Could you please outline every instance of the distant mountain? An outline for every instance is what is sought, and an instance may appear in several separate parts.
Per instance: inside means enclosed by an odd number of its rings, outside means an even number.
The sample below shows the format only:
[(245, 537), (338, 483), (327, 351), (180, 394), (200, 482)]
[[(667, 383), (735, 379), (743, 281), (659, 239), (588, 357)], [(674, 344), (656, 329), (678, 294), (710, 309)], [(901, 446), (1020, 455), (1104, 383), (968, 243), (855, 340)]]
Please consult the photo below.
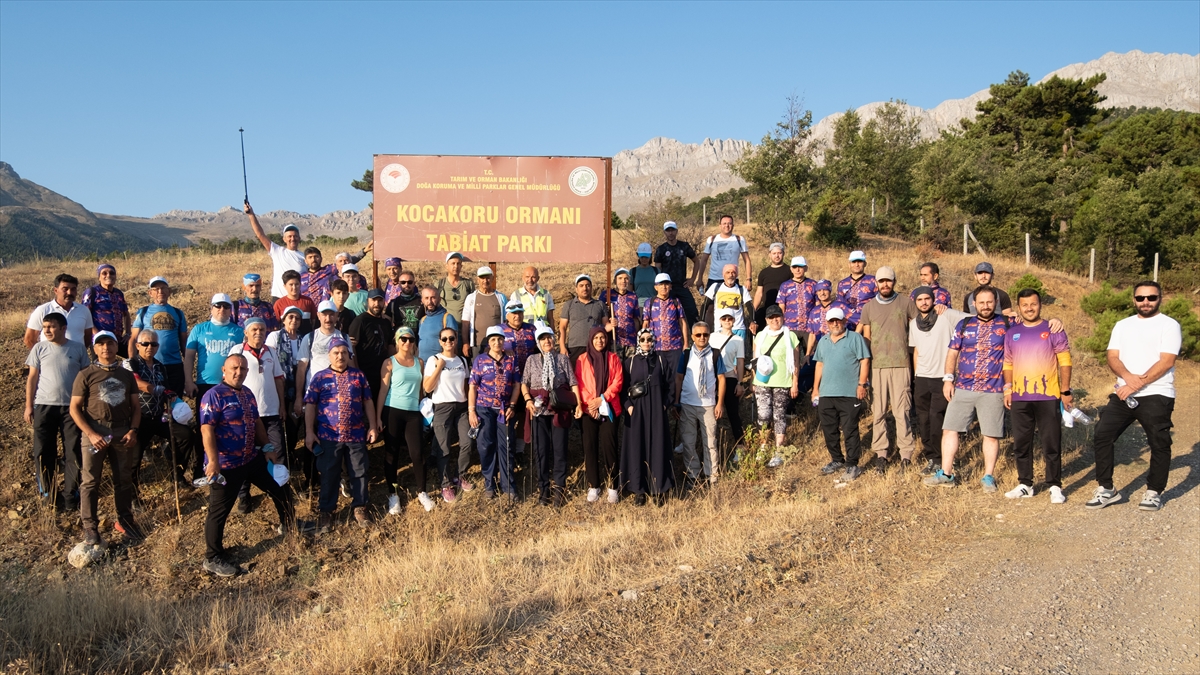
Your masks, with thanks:
[[(282, 228), (288, 224), (297, 224), (305, 238), (310, 233), (316, 236), (325, 235), (338, 238), (356, 237), (370, 238), (368, 227), (372, 224), (372, 212), (369, 208), (358, 212), (347, 210), (334, 211), (323, 215), (307, 214), (278, 210), (257, 213), (259, 221), (267, 232), (282, 232)], [(173, 210), (153, 216), (148, 220), (192, 231), (192, 240), (203, 238), (213, 241), (221, 241), (233, 237), (245, 238), (253, 236), (247, 217), (240, 207), (224, 206), (216, 212), (192, 210)]]
[(654, 199), (662, 201), (671, 196), (678, 196), (689, 202), (733, 188), (744, 186), (745, 182), (732, 174), (727, 165), (738, 159), (752, 145), (748, 141), (736, 140), (705, 139), (702, 144), (685, 144), (670, 138), (656, 137), (637, 149), (619, 151), (613, 158), (613, 208), (617, 213), (626, 215), (643, 207)]

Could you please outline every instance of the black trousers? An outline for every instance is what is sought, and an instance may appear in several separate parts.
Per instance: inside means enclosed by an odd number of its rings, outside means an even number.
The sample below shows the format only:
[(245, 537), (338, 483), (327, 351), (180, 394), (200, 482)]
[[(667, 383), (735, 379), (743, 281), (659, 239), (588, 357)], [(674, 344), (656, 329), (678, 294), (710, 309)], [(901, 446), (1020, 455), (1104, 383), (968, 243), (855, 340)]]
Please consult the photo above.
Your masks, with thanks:
[(718, 447), (722, 469), (729, 463), (731, 450), (743, 439), (745, 428), (740, 412), (740, 399), (736, 394), (736, 386), (738, 382), (735, 377), (726, 377), (725, 381), (726, 385), (724, 397), (722, 399), (725, 417), (731, 424), (731, 443), (727, 446)]
[[(859, 416), (867, 406), (866, 402), (853, 397), (827, 397), (821, 396), (818, 403), (818, 414), (825, 441), (832, 460), (856, 466), (859, 461), (861, 453), (861, 441), (858, 425)], [(843, 454), (841, 445), (844, 439), (845, 453)]]
[[(470, 457), (469, 418), (466, 402), (454, 402), (450, 403), (434, 403), (433, 429), (435, 438), (434, 454), (441, 479), (441, 488), (453, 487), (455, 481), (467, 472), (470, 466)], [(458, 457), (454, 472), (451, 469), (450, 454), (453, 444), (458, 444)]]
[(590, 488), (617, 488), (617, 455), (616, 424), (606, 417), (596, 420), (586, 413), (580, 418), (586, 477)]
[(1045, 483), (1049, 486), (1057, 486), (1061, 488), (1061, 418), (1059, 412), (1059, 399), (1040, 401), (1011, 401), (1011, 413), (1014, 456), (1020, 483), (1030, 487), (1034, 486), (1034, 463), (1033, 440), (1035, 426), (1039, 433), (1045, 460)]
[(33, 438), (32, 457), (37, 488), (41, 496), (50, 497), (54, 491), (55, 475), (58, 458), (58, 444), (61, 436), (63, 447), (64, 481), (62, 491), (65, 505), (72, 509), (78, 507), (81, 465), (81, 432), (69, 414), (69, 406), (35, 405), (33, 413)]
[(385, 448), (384, 467), (385, 480), (391, 495), (397, 492), (398, 473), (402, 448), (406, 451), (413, 466), (414, 494), (426, 491), (425, 457), (422, 440), (423, 418), (419, 411), (400, 410), (389, 406), (384, 408), (385, 422), (384, 428), (386, 444)]
[(1115, 395), (1111, 394), (1107, 405), (1101, 411), (1094, 438), (1094, 449), (1096, 460), (1096, 477), (1099, 485), (1109, 490), (1113, 489), (1114, 445), (1122, 433), (1135, 421), (1140, 423), (1146, 435), (1151, 453), (1149, 469), (1147, 475), (1147, 488), (1160, 493), (1166, 489), (1171, 458), (1172, 439), (1170, 431), (1173, 425), (1171, 419), (1175, 403), (1175, 398), (1158, 395), (1136, 397), (1140, 405), (1132, 410)]
[(568, 347), (568, 356), (570, 360), (572, 368), (574, 368), (579, 358), (583, 355), (587, 353), (587, 346), (582, 347)]
[(535, 474), (537, 478), (540, 497), (549, 497), (552, 479), (556, 489), (565, 489), (568, 462), (567, 451), (567, 429), (553, 425), (554, 415), (540, 415), (532, 417), (532, 427), (533, 454), (535, 462)]
[(265, 457), (260, 453), (248, 463), (234, 469), (222, 469), (220, 473), (227, 480), (225, 485), (215, 484), (210, 485), (207, 516), (205, 526), (206, 560), (218, 559), (224, 554), (223, 537), (226, 521), (245, 483), (253, 484), (269, 496), (274, 503), (285, 531), (294, 528), (295, 512), (291, 500), (291, 493), (289, 487), (278, 485), (268, 471)]
[(939, 378), (914, 377), (914, 404), (917, 414), (917, 431), (922, 441), (922, 457), (940, 464), (942, 428), (948, 403), (943, 392), (943, 381)]
[(163, 448), (163, 455), (179, 479), (183, 479), (189, 470), (193, 480), (204, 475), (202, 464), (202, 452), (193, 452), (192, 431), (188, 425), (176, 423), (172, 418), (169, 423), (165, 423), (158, 416), (143, 415), (139, 435), (141, 447), (146, 448), (156, 436), (167, 441)]
[(166, 388), (178, 395), (182, 396), (185, 382), (184, 371), (184, 367), (182, 363), (174, 364), (163, 364)]

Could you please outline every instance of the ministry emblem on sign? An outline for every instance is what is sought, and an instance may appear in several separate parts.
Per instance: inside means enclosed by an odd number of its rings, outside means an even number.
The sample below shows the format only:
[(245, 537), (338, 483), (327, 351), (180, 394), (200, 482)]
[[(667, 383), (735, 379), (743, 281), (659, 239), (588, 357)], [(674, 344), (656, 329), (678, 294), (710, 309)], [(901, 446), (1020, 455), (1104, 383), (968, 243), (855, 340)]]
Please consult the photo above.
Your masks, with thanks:
[(569, 175), (568, 180), (568, 184), (573, 193), (579, 196), (586, 196), (591, 194), (595, 190), (598, 185), (598, 178), (594, 170), (585, 166), (581, 166), (574, 169)]
[(397, 163), (386, 165), (381, 173), (380, 178), (380, 182), (383, 188), (389, 192), (395, 194), (401, 193), (408, 187), (410, 180), (410, 174), (406, 167)]

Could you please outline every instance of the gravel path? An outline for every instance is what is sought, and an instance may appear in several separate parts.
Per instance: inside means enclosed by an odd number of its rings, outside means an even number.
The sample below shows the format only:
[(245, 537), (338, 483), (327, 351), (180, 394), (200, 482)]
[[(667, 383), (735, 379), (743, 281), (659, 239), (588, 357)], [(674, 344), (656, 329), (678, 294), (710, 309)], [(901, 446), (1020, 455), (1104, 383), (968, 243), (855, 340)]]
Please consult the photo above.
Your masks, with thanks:
[(851, 672), (976, 673), (1200, 673), (1200, 488), (1200, 441), (1195, 386), (1178, 400), (1172, 469), (1162, 511), (1145, 512), (1138, 510), (1149, 456), (1141, 429), (1135, 425), (1122, 437), (1115, 480), (1126, 500), (1096, 512), (1082, 507), (1093, 491), (1091, 450), (1087, 450), (1065, 470), (1068, 505), (1053, 507), (1044, 491), (1027, 500), (1007, 500), (999, 495), (993, 505), (995, 526), (987, 535), (951, 552), (933, 584), (928, 578), (899, 588), (905, 610), (875, 622), (844, 663)]

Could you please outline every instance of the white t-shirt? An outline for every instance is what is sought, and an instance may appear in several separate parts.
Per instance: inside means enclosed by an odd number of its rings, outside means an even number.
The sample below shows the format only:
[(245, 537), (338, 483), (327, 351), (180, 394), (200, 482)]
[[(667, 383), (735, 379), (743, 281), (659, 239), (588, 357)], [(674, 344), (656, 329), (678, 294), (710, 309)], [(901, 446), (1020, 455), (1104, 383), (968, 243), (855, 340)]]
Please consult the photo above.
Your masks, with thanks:
[[(1180, 354), (1182, 339), (1180, 323), (1168, 316), (1160, 313), (1147, 319), (1135, 315), (1115, 323), (1107, 349), (1117, 350), (1119, 359), (1129, 372), (1139, 375), (1150, 369), (1159, 359), (1161, 353)], [(1175, 399), (1174, 376), (1174, 366), (1160, 378), (1138, 390), (1134, 396), (1159, 395)], [(1126, 381), (1118, 376), (1117, 387), (1124, 386)]]
[(280, 404), (275, 379), (284, 377), (284, 373), (275, 350), (265, 344), (261, 351), (261, 360), (250, 351), (245, 349), (245, 343), (236, 344), (230, 351), (230, 354), (243, 354), (248, 363), (248, 371), (243, 384), (251, 390), (258, 404), (259, 414), (262, 418), (280, 415)]
[(723, 267), (728, 264), (738, 265), (740, 254), (747, 252), (745, 239), (737, 234), (726, 237), (719, 235), (707, 238), (703, 253), (710, 255), (708, 274), (708, 279), (723, 279)]
[(285, 271), (292, 270), (301, 273), (307, 268), (302, 250), (290, 250), (272, 242), (269, 251), (269, 256), (273, 263), (273, 270), (271, 286), (270, 290), (272, 297), (278, 298), (286, 296), (282, 277)]
[[(467, 402), (467, 382), (470, 372), (463, 356), (446, 360), (444, 368), (439, 376), (437, 385), (431, 395), (434, 404), (444, 403)], [(436, 368), (436, 362), (445, 359), (440, 353), (426, 360), (424, 371), (424, 377), (432, 376)]]
[(734, 323), (733, 330), (742, 330), (746, 328), (743, 309), (745, 304), (752, 302), (752, 296), (745, 287), (740, 284), (730, 287), (723, 282), (709, 288), (705, 295), (714, 302), (714, 323), (719, 322), (715, 311), (726, 308), (734, 309)]
[(347, 342), (351, 357), (354, 357), (354, 349), (346, 335), (339, 330), (335, 329), (327, 335), (319, 328), (301, 339), (298, 361), (303, 362), (308, 362), (308, 368), (306, 372), (305, 388), (315, 374), (324, 370), (330, 368), (329, 344), (334, 338), (339, 337)]
[(960, 311), (948, 308), (943, 314), (939, 315), (932, 329), (928, 332), (919, 331), (915, 319), (910, 320), (908, 345), (917, 349), (916, 377), (941, 379), (945, 373), (945, 362), (949, 347), (950, 337), (958, 323), (971, 315)]
[(742, 338), (736, 335), (713, 332), (710, 338), (710, 346), (721, 351), (726, 377), (736, 377), (737, 358), (744, 357), (744, 342)]
[(27, 323), (27, 328), (37, 331), (40, 335), (40, 341), (46, 341), (42, 324), (46, 315), (50, 313), (58, 313), (64, 315), (67, 320), (66, 340), (87, 345), (84, 336), (84, 330), (95, 328), (90, 310), (76, 301), (69, 310), (64, 310), (54, 299), (35, 308)]

